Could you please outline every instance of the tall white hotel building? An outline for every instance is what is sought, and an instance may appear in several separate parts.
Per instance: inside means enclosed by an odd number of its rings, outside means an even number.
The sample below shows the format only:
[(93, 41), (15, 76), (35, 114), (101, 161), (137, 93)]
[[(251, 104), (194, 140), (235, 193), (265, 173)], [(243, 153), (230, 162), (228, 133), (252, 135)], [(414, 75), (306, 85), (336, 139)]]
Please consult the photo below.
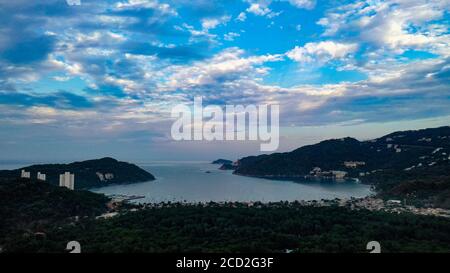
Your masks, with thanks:
[(69, 172), (65, 172), (65, 173), (60, 175), (59, 182), (59, 186), (62, 187), (66, 187), (72, 190), (74, 190), (74, 174), (72, 174)]

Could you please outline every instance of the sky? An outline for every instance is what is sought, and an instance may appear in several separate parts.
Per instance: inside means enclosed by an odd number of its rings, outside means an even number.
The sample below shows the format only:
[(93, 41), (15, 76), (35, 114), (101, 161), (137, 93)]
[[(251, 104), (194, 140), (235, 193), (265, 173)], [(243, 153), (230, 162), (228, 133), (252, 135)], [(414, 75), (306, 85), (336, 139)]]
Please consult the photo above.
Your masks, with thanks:
[(449, 0), (377, 0), (355, 1), (334, 0), (326, 1), (304, 0), (172, 0), (81, 0), (81, 5), (69, 5), (66, 0), (0, 0), (0, 160), (64, 161), (112, 156), (124, 160), (208, 160), (223, 157), (233, 159), (259, 153), (259, 142), (176, 142), (170, 137), (171, 108), (180, 103), (190, 104), (195, 96), (202, 96), (204, 103), (222, 105), (279, 104), (281, 132), (279, 151), (287, 151), (325, 139), (352, 136), (362, 140), (378, 137), (393, 131), (450, 125), (450, 67)]

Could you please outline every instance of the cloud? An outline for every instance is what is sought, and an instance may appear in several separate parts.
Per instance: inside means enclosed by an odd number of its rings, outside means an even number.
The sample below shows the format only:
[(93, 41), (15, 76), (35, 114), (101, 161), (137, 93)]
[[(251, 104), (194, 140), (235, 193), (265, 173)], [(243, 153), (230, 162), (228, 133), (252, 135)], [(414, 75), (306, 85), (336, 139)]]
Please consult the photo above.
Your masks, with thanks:
[(229, 32), (229, 33), (224, 34), (224, 40), (229, 41), (234, 41), (235, 38), (240, 36), (240, 34), (238, 33), (233, 32)]
[(260, 3), (251, 3), (249, 9), (248, 7), (247, 12), (257, 15), (262, 16), (269, 14), (271, 11), (268, 7), (268, 5), (262, 2)]
[[(282, 11), (278, 12), (275, 12), (271, 10), (270, 6), (272, 3), (277, 1), (282, 2), (288, 2), (294, 7), (302, 9), (307, 9), (309, 10), (314, 8), (316, 4), (316, 0), (243, 0), (248, 3), (249, 3), (249, 7), (247, 8), (246, 12), (251, 13), (258, 16), (266, 16), (270, 18), (276, 17), (282, 13)], [(242, 16), (242, 19), (245, 20), (245, 13), (242, 13), (238, 16)]]
[(287, 57), (297, 62), (304, 63), (318, 62), (323, 63), (333, 60), (342, 59), (355, 52), (358, 48), (358, 44), (349, 44), (330, 41), (324, 41), (326, 42), (312, 43), (308, 43), (301, 47), (296, 46), (295, 48), (286, 53)]
[(208, 30), (213, 29), (220, 25), (224, 25), (232, 18), (229, 16), (221, 16), (223, 17), (215, 18), (208, 18), (202, 19), (201, 23), (203, 30)]
[[(102, 142), (106, 136), (115, 141), (160, 141), (169, 137), (171, 107), (181, 102), (190, 102), (193, 96), (202, 95), (205, 103), (224, 104), (255, 104), (280, 103), (282, 126), (318, 125), (417, 119), (427, 117), (444, 117), (449, 115), (450, 57), (447, 17), (449, 5), (444, 1), (399, 0), (346, 2), (347, 4), (305, 13), (312, 16), (323, 15), (314, 26), (306, 22), (309, 18), (288, 19), (300, 9), (326, 8), (322, 5), (315, 6), (315, 1), (284, 0), (282, 4), (269, 0), (233, 1), (136, 1), (82, 1), (83, 5), (72, 7), (59, 0), (33, 1), (2, 1), (0, 12), (0, 127), (10, 126), (9, 133), (18, 128), (38, 128), (28, 126), (41, 125), (30, 137), (38, 135), (66, 140), (73, 136), (84, 138), (94, 135)], [(254, 31), (267, 31), (267, 19), (281, 13), (288, 15), (273, 20), (286, 31), (279, 31), (281, 42), (270, 40), (265, 44), (252, 37)], [(307, 68), (317, 77), (313, 84), (298, 84), (305, 81)], [(342, 70), (363, 75), (357, 78), (340, 78)], [(238, 4), (235, 8), (226, 7), (227, 3)], [(301, 33), (293, 30), (301, 24)]]
[(249, 13), (253, 14), (257, 16), (265, 16), (268, 18), (273, 18), (279, 16), (282, 12), (283, 11), (276, 12), (272, 11), (269, 7), (272, 2), (272, 0), (247, 0), (245, 1), (249, 3), (249, 7), (246, 10), (247, 13)]
[(213, 17), (203, 18), (201, 21), (201, 29), (197, 29), (193, 26), (186, 23), (184, 23), (180, 26), (175, 26), (175, 30), (176, 29), (180, 31), (189, 32), (191, 36), (190, 38), (190, 42), (193, 43), (206, 42), (212, 44), (217, 44), (218, 42), (216, 39), (217, 35), (209, 32), (222, 25), (225, 26), (230, 20), (232, 16), (224, 15), (219, 17)]
[(243, 22), (247, 19), (247, 16), (245, 12), (240, 12), (236, 19), (237, 20)]
[(298, 8), (311, 9), (313, 9), (315, 7), (316, 3), (316, 1), (314, 0), (287, 0), (290, 4)]
[(124, 10), (134, 9), (132, 10), (139, 9), (149, 9), (156, 10), (160, 13), (164, 15), (168, 15), (177, 16), (178, 14), (176, 10), (172, 8), (169, 4), (165, 3), (160, 3), (159, 1), (155, 0), (127, 0), (129, 1), (116, 3), (116, 9), (121, 10), (126, 9)]
[[(229, 48), (215, 55), (211, 58), (203, 61), (196, 62), (186, 66), (174, 66), (167, 69), (166, 71), (169, 76), (160, 86), (163, 90), (184, 90), (193, 92), (198, 89), (200, 92), (204, 88), (212, 90), (217, 87), (217, 91), (230, 88), (233, 83), (240, 79), (244, 79), (248, 77), (253, 78), (259, 75), (263, 75), (267, 73), (267, 68), (261, 66), (263, 63), (281, 61), (283, 55), (272, 55), (252, 56), (244, 57), (245, 51), (238, 48)], [(207, 95), (206, 92), (202, 95)]]
[[(317, 23), (325, 28), (323, 35), (328, 36), (342, 35), (348, 33), (362, 41), (369, 43), (372, 47), (385, 49), (396, 52), (402, 52), (409, 49), (421, 49), (425, 50), (438, 51), (437, 45), (442, 44), (448, 44), (450, 40), (448, 34), (441, 32), (432, 32), (427, 24), (436, 20), (442, 19), (445, 13), (449, 8), (450, 4), (446, 1), (430, 0), (432, 1), (416, 0), (409, 1), (399, 0), (389, 0), (387, 1), (367, 1), (354, 3), (338, 7), (328, 12), (326, 16), (320, 19)], [(439, 28), (443, 26), (439, 24), (433, 26)]]

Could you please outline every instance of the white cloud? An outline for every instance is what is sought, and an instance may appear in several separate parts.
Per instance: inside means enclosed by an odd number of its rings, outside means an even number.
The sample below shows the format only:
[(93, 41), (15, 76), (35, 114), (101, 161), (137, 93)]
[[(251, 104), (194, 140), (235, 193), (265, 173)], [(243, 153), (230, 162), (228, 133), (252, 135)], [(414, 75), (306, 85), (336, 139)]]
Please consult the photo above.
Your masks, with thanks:
[(213, 29), (220, 25), (224, 25), (230, 20), (230, 16), (221, 16), (223, 17), (215, 18), (210, 18), (202, 19), (201, 23), (202, 25), (203, 30), (208, 30)]
[(192, 88), (211, 86), (225, 86), (238, 80), (248, 77), (253, 79), (266, 74), (268, 70), (264, 67), (261, 67), (264, 63), (278, 61), (282, 60), (282, 55), (268, 55), (244, 57), (245, 51), (238, 48), (229, 48), (217, 54), (208, 60), (196, 62), (190, 65), (182, 66), (172, 66), (165, 72), (170, 76), (159, 86), (164, 90), (174, 90), (179, 89), (188, 90)]
[[(270, 19), (278, 16), (284, 12), (282, 11), (274, 11), (270, 8), (271, 2), (279, 1), (284, 2), (282, 1), (288, 2), (293, 6), (298, 8), (307, 9), (313, 9), (315, 6), (315, 0), (243, 0), (249, 3), (249, 6), (246, 11), (255, 15), (260, 16), (265, 16)], [(242, 15), (242, 19), (245, 20), (245, 13), (241, 13)]]
[(245, 12), (241, 12), (237, 17), (236, 20), (243, 22), (247, 19), (246, 13)]
[(358, 48), (357, 44), (353, 44), (341, 43), (330, 41), (324, 41), (326, 42), (312, 43), (308, 43), (301, 47), (296, 46), (296, 47), (285, 54), (290, 58), (295, 61), (302, 63), (309, 63), (317, 61), (322, 62), (327, 62), (331, 60), (342, 59), (346, 57), (350, 54), (355, 52)]
[[(0, 111), (1, 119), (20, 119), (21, 115), (28, 115), (21, 120), (39, 123), (51, 123), (85, 129), (87, 135), (95, 128), (106, 128), (112, 131), (132, 132), (150, 120), (166, 120), (169, 106), (199, 93), (209, 99), (245, 104), (270, 102), (281, 104), (282, 123), (303, 124), (320, 124), (362, 119), (367, 120), (406, 119), (418, 116), (448, 114), (449, 83), (448, 76), (450, 64), (446, 58), (450, 53), (447, 21), (437, 21), (446, 9), (445, 1), (367, 1), (337, 8), (328, 13), (319, 23), (325, 28), (325, 34), (339, 37), (324, 41), (319, 40), (296, 47), (285, 54), (249, 55), (244, 49), (229, 48), (205, 59), (172, 63), (151, 52), (133, 53), (123, 49), (130, 37), (138, 37), (159, 48), (174, 48), (174, 45), (164, 45), (150, 29), (145, 33), (132, 29), (139, 23), (153, 22), (158, 19), (134, 17), (130, 11), (127, 16), (108, 15), (105, 10), (85, 11), (75, 18), (71, 17), (54, 20), (47, 18), (44, 25), (33, 25), (33, 29), (46, 29), (58, 40), (54, 50), (41, 64), (13, 66), (0, 64), (3, 79), (19, 81), (21, 87), (46, 75), (55, 76), (54, 80), (66, 80), (63, 76), (80, 78), (93, 89), (87, 96), (96, 105), (88, 110), (71, 110), (40, 106), (29, 107), (30, 111), (23, 111), (23, 106), (11, 106), (17, 112)], [(284, 87), (280, 84), (264, 82), (271, 71), (267, 63), (280, 61), (287, 57), (295, 61), (313, 66), (335, 60), (343, 61), (345, 66), (361, 72), (368, 77), (365, 81), (331, 84), (304, 85)], [(191, 21), (176, 28), (186, 32), (191, 39), (216, 40), (219, 36), (209, 32), (229, 21), (229, 17), (211, 17), (201, 21), (202, 27), (195, 30)], [(125, 1), (114, 8), (124, 10), (150, 8), (173, 15), (168, 6), (155, 1)], [(409, 48), (426, 50), (438, 54), (439, 58), (409, 62), (399, 61), (398, 53)], [(279, 14), (271, 10), (271, 1), (252, 1), (253, 11), (268, 17)], [(103, 83), (123, 89), (125, 97), (115, 98), (113, 94), (101, 94)], [(360, 99), (375, 100), (381, 99), (389, 103), (358, 108)], [(353, 53), (363, 51), (367, 45), (369, 49), (359, 63), (348, 63)], [(226, 40), (231, 40), (240, 34), (228, 31), (220, 34)], [(307, 9), (306, 1), (292, 1), (291, 5)], [(244, 21), (248, 14), (242, 11), (236, 19)], [(0, 31), (0, 38), (13, 36)], [(207, 56), (211, 51), (205, 49), (203, 53)], [(100, 24), (99, 28), (92, 27), (93, 23)], [(84, 29), (80, 25), (90, 25)]]
[(224, 40), (229, 41), (234, 41), (235, 38), (240, 36), (240, 34), (238, 33), (232, 32), (228, 32), (230, 33), (224, 34)]
[(313, 9), (315, 7), (316, 3), (316, 1), (314, 0), (287, 0), (290, 4), (298, 8), (311, 9)]
[[(434, 51), (445, 42), (448, 47), (449, 38), (447, 32), (435, 32), (429, 29), (428, 23), (442, 18), (445, 13), (450, 7), (450, 1), (430, 0), (389, 0), (385, 1), (365, 1), (338, 7), (327, 13), (325, 17), (320, 19), (317, 23), (325, 28), (324, 36), (333, 36), (347, 32), (359, 34), (358, 39), (362, 42), (366, 42), (379, 48), (385, 48), (394, 52), (400, 53), (408, 49), (416, 49)], [(436, 29), (442, 29), (442, 23), (440, 24), (433, 24)]]
[(251, 3), (249, 9), (248, 7), (247, 12), (252, 13), (259, 16), (264, 16), (270, 13), (271, 13), (271, 9), (267, 7), (269, 6), (268, 5), (263, 3)]
[(116, 6), (117, 9), (139, 9), (143, 8), (154, 9), (158, 10), (158, 12), (164, 15), (171, 15), (176, 16), (178, 15), (177, 11), (168, 4), (166, 3), (160, 3), (159, 1), (155, 0), (127, 0), (129, 1), (121, 2), (117, 3)]

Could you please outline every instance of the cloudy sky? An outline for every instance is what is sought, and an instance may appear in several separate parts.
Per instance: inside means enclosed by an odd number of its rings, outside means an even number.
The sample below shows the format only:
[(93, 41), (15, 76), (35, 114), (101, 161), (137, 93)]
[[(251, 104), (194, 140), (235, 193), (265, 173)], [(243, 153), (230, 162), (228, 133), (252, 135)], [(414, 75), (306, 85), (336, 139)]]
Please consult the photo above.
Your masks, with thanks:
[(326, 1), (302, 0), (169, 0), (81, 0), (81, 5), (68, 5), (66, 0), (0, 0), (0, 160), (66, 160), (113, 156), (127, 160), (195, 160), (228, 157), (232, 159), (245, 155), (259, 153), (259, 143), (215, 143), (173, 142), (170, 136), (170, 110), (175, 104), (191, 102), (194, 96), (203, 96), (204, 102), (210, 104), (279, 104), (281, 129), (280, 152), (331, 137), (355, 136), (361, 139), (376, 137), (395, 130), (431, 127), (450, 124), (450, 67), (449, 0), (378, 0), (355, 1), (334, 0)]

